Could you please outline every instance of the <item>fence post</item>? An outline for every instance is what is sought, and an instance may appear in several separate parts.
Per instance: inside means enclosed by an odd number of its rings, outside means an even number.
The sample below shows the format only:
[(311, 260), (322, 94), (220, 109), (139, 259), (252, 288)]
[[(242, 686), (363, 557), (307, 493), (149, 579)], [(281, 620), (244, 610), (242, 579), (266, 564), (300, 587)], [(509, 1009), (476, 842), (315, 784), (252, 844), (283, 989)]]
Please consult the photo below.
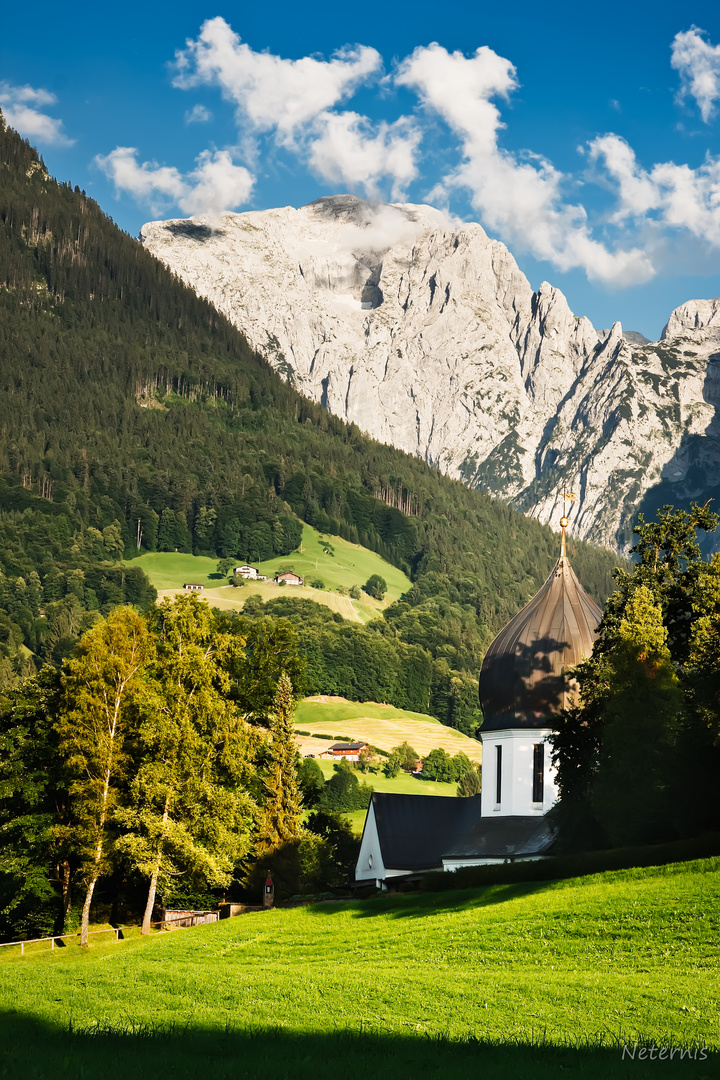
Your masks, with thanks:
[(24, 942), (21, 942), (21, 956), (24, 955)]
[(55, 947), (55, 941), (54, 937), (52, 938), (51, 939), (51, 949), (52, 951)]

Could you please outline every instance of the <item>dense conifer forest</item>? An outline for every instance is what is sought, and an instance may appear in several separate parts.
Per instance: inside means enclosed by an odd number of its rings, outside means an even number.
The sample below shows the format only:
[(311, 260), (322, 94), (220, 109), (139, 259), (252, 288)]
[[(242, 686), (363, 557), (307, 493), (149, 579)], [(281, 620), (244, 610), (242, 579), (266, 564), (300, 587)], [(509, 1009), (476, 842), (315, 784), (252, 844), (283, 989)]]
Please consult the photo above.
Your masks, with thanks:
[[(0, 119), (0, 686), (16, 683), (46, 660), (58, 664), (97, 617), (121, 603), (149, 607), (155, 594), (144, 575), (120, 562), (141, 548), (256, 560), (294, 551), (300, 539), (300, 520), (370, 548), (409, 573), (414, 587), (368, 629), (322, 625), (306, 611), (283, 611), (299, 628), (315, 688), (410, 702), (471, 733), (477, 720), (476, 675), (485, 645), (541, 584), (558, 556), (556, 535), (509, 507), (446, 477), (418, 459), (373, 441), (298, 394), (252, 351), (241, 334), (113, 222), (80, 189), (51, 180), (35, 150)], [(589, 592), (602, 602), (612, 587), (613, 554), (576, 542), (571, 552), (575, 568)], [(361, 671), (345, 677), (355, 637), (361, 662), (375, 653), (378, 669), (396, 663), (380, 682)], [(405, 515), (392, 502), (413, 510)]]

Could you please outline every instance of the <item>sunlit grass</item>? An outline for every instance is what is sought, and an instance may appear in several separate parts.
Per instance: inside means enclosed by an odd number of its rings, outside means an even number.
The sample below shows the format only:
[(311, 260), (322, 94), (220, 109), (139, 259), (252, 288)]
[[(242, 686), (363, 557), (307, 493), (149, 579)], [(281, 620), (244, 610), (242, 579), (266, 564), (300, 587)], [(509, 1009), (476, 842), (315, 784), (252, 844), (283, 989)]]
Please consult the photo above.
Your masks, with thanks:
[(111, 943), (94, 943), (88, 951), (77, 946), (25, 959), (7, 957), (2, 964), (0, 1005), (49, 1025), (89, 1027), (186, 1025), (198, 1031), (261, 1033), (280, 1027), (284, 1036), (307, 1036), (310, 1058), (322, 1068), (322, 1041), (340, 1030), (391, 1039), (470, 1040), (505, 1047), (538, 1043), (584, 1047), (631, 1040), (664, 1045), (704, 1044), (717, 1052), (720, 985), (716, 955), (720, 918), (719, 859), (665, 868), (608, 873), (565, 882), (494, 887), (457, 893), (397, 896), (248, 915), (204, 927)]
[[(181, 553), (145, 553), (128, 563), (142, 568), (158, 591), (170, 594), (190, 582), (204, 585), (202, 598), (222, 609), (240, 610), (250, 595), (259, 594), (264, 602), (280, 597), (293, 596), (310, 599), (327, 607), (352, 621), (365, 623), (376, 617), (411, 587), (410, 579), (400, 570), (387, 562), (374, 552), (336, 536), (323, 536), (310, 526), (303, 524), (302, 543), (297, 552), (255, 564), (261, 574), (271, 579), (279, 570), (290, 567), (306, 580), (304, 586), (277, 586), (270, 580), (266, 582), (249, 581), (240, 589), (227, 586), (227, 579), (217, 575), (218, 560)], [(355, 585), (360, 589), (374, 573), (383, 577), (387, 584), (387, 593), (381, 603), (363, 592), (359, 600), (337, 593), (338, 586), (348, 591)], [(318, 589), (309, 586), (310, 579), (322, 580), (326, 588)]]

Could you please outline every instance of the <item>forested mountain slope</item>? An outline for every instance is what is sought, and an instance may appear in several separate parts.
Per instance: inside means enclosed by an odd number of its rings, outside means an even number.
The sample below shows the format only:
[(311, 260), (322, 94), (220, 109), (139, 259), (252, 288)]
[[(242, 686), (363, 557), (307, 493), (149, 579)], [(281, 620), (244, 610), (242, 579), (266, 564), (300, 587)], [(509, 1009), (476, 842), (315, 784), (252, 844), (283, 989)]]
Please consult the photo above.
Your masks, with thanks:
[[(409, 573), (415, 584), (405, 599), (388, 610), (380, 632), (422, 649), (432, 664), (435, 684), (472, 686), (484, 645), (539, 586), (557, 557), (558, 538), (547, 528), (437, 472), (414, 457), (375, 442), (288, 387), (248, 345), (242, 334), (133, 239), (120, 231), (83, 192), (50, 179), (32, 147), (0, 122), (0, 605), (0, 663), (7, 681), (28, 665), (27, 647), (41, 658), (63, 656), (92, 614), (120, 602), (149, 603), (153, 594), (141, 573), (120, 568), (119, 558), (136, 550), (138, 535), (144, 549), (261, 559), (292, 552), (301, 537), (299, 519), (367, 546)], [(601, 601), (611, 586), (612, 553), (577, 543), (573, 562), (587, 589)]]

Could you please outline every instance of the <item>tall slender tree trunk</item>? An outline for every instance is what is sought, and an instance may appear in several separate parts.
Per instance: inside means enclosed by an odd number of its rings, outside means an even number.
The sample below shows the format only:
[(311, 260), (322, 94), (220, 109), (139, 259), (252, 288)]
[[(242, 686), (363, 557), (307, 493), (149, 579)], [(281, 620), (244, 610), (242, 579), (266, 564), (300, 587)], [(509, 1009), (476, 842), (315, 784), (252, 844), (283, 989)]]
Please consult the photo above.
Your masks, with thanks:
[(91, 904), (95, 886), (98, 879), (98, 875), (94, 875), (91, 879), (88, 886), (82, 912), (81, 931), (80, 946), (88, 946), (89, 930), (89, 917)]
[(141, 934), (146, 935), (150, 934), (152, 914), (155, 902), (159, 872), (159, 860), (151, 876), (147, 902), (143, 918)]
[(60, 925), (58, 933), (64, 932), (67, 927), (67, 921), (72, 902), (72, 888), (71, 869), (69, 861), (65, 858), (60, 865), (61, 895), (62, 899), (61, 904), (61, 910)]
[[(104, 831), (107, 815), (107, 811), (112, 770), (112, 758), (106, 772), (101, 802), (101, 810), (98, 825), (98, 839), (96, 847), (94, 864), (92, 869), (82, 913), (81, 930), (81, 939), (80, 943), (83, 947), (88, 945), (90, 907), (95, 886), (100, 875), (100, 870), (102, 862), (104, 843)], [(115, 723), (113, 723), (112, 733), (113, 739), (115, 732)]]
[(170, 798), (168, 794), (166, 798), (162, 821), (162, 826), (158, 846), (157, 860), (151, 876), (147, 901), (142, 924), (141, 935), (148, 935), (150, 932), (153, 908), (155, 903), (164, 836), (165, 828), (168, 819)]

